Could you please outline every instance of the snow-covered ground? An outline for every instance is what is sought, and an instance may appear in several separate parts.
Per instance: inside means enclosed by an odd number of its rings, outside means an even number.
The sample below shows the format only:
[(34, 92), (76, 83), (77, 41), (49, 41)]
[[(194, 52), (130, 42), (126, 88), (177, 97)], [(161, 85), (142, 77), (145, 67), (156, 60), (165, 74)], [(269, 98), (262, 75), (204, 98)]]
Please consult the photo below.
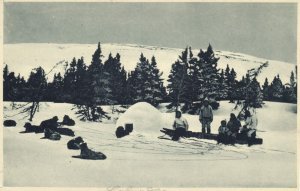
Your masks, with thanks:
[[(258, 134), (264, 141), (263, 145), (257, 145), (250, 147), (243, 145), (230, 146), (218, 145), (213, 141), (190, 139), (182, 139), (178, 142), (154, 138), (148, 131), (142, 131), (143, 127), (136, 127), (140, 130), (118, 140), (114, 134), (116, 127), (117, 114), (115, 113), (113, 119), (102, 123), (90, 122), (82, 122), (78, 120), (71, 109), (73, 105), (54, 103), (43, 103), (32, 124), (39, 124), (42, 120), (50, 118), (56, 115), (61, 120), (64, 114), (68, 114), (72, 118), (76, 120), (76, 126), (71, 127), (75, 132), (76, 136), (82, 136), (92, 150), (101, 151), (107, 155), (107, 159), (103, 161), (95, 161), (76, 159), (71, 156), (79, 155), (80, 151), (68, 150), (66, 144), (71, 138), (64, 135), (60, 141), (41, 140), (42, 134), (20, 134), (26, 121), (22, 115), (14, 115), (17, 111), (12, 111), (10, 103), (6, 102), (4, 106), (4, 118), (17, 120), (17, 127), (4, 127), (4, 186), (12, 186), (16, 187), (27, 186), (63, 186), (74, 187), (78, 186), (93, 187), (220, 187), (296, 187), (296, 170), (297, 162), (296, 155), (297, 145), (296, 104), (266, 102), (263, 108), (256, 110), (259, 122), (258, 129)], [(212, 132), (216, 132), (221, 120), (228, 119), (230, 114), (233, 110), (234, 105), (224, 101), (220, 104), (220, 109), (214, 112), (215, 117), (212, 126)], [(159, 108), (163, 120), (164, 127), (169, 127), (174, 118), (174, 113), (167, 113), (163, 103)], [(190, 129), (194, 131), (200, 131), (199, 116), (185, 115), (190, 125)], [(153, 131), (158, 131), (163, 127), (154, 127)], [(111, 108), (107, 106), (105, 110), (109, 112)], [(148, 115), (158, 111), (148, 111)], [(149, 127), (149, 121), (144, 124)], [(143, 116), (139, 119), (143, 122)]]
[[(36, 44), (29, 43), (27, 44), (4, 44), (4, 63), (8, 65), (10, 70), (19, 73), (27, 78), (29, 76), (31, 69), (42, 66), (48, 73), (56, 63), (68, 61), (70, 63), (74, 57), (79, 58), (83, 56), (87, 65), (89, 65), (93, 54), (97, 47), (97, 44), (48, 44), (44, 43)], [(129, 44), (103, 44), (101, 45), (104, 58), (102, 59), (106, 60), (110, 52), (114, 57), (116, 53), (120, 53), (121, 57), (121, 61), (127, 71), (133, 70), (138, 62), (141, 52), (150, 60), (153, 55), (155, 56), (158, 64), (158, 68), (163, 72), (163, 76), (165, 84), (171, 69), (171, 65), (177, 60), (183, 49), (182, 49), (148, 46)], [(291, 72), (295, 70), (295, 64), (259, 58), (245, 54), (232, 52), (215, 50), (216, 57), (220, 57), (218, 64), (219, 68), (226, 68), (227, 64), (237, 72), (237, 78), (240, 79), (246, 74), (249, 69), (258, 67), (264, 62), (269, 61), (269, 67), (264, 69), (257, 79), (262, 84), (267, 76), (269, 78), (269, 84), (278, 73), (283, 82), (284, 83), (288, 83)], [(50, 81), (56, 71), (64, 72), (64, 67), (59, 67), (47, 77)], [(192, 47), (194, 55), (199, 54), (200, 47)], [(202, 49), (206, 49), (206, 47), (202, 47)]]

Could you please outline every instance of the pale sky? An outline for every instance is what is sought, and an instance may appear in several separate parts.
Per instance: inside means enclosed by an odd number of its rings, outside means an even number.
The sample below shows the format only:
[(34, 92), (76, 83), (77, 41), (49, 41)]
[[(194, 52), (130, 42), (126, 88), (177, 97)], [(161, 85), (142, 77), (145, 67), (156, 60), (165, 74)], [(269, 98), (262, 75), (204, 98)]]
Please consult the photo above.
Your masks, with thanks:
[(178, 48), (184, 48), (188, 45), (194, 48), (206, 48), (210, 42), (215, 49), (244, 53), (264, 58), (296, 63), (297, 33), (297, 3), (268, 3), (264, 4), (260, 3), (4, 3), (4, 43), (91, 43), (95, 44), (99, 41), (103, 43), (127, 43)]

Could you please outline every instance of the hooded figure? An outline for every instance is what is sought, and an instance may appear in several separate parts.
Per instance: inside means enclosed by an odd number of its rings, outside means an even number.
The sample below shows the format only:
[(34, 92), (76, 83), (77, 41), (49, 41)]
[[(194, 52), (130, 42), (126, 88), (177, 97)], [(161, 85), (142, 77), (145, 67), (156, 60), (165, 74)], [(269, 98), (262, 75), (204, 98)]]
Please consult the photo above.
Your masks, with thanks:
[(237, 118), (234, 113), (231, 113), (230, 115), (230, 119), (227, 124), (228, 129), (232, 132), (233, 135), (236, 136), (240, 129), (241, 125), (240, 121)]
[(209, 104), (209, 102), (207, 98), (205, 98), (205, 99), (199, 113), (199, 120), (202, 125), (202, 133), (206, 133), (206, 129), (207, 129), (207, 133), (210, 134), (211, 130), (211, 126), (210, 125), (213, 120), (213, 115), (212, 108)]
[(251, 115), (250, 111), (246, 110), (245, 113), (245, 125), (243, 127), (243, 131), (240, 133), (244, 134), (245, 138), (246, 136), (248, 141), (248, 146), (251, 146), (254, 139), (255, 139), (256, 135), (256, 130), (258, 122), (258, 121), (254, 113)]
[(176, 116), (174, 122), (173, 127), (175, 131), (174, 135), (172, 139), (172, 140), (177, 141), (181, 136), (185, 136), (186, 132), (187, 131), (189, 127), (188, 123), (186, 119), (182, 117), (182, 113), (180, 111), (176, 111)]

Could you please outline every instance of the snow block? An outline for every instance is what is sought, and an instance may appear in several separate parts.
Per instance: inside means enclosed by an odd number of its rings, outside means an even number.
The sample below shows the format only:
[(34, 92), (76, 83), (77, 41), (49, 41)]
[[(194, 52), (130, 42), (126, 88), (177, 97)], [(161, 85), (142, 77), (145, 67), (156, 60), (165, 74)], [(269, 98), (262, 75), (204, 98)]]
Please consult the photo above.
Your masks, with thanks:
[(121, 138), (125, 136), (126, 134), (125, 129), (124, 131), (124, 127), (120, 126), (116, 129), (116, 132), (115, 133), (117, 138)]
[(137, 132), (141, 134), (145, 134), (158, 135), (160, 134), (160, 129), (163, 128), (164, 124), (161, 112), (153, 106), (151, 104), (144, 102), (139, 102), (129, 107), (127, 111), (121, 115), (116, 124), (116, 128), (120, 126), (124, 127), (127, 124), (132, 124), (134, 128), (133, 132)]
[(125, 124), (125, 131), (129, 133), (131, 133), (133, 130), (133, 124), (129, 123), (131, 124), (126, 123), (128, 124)]

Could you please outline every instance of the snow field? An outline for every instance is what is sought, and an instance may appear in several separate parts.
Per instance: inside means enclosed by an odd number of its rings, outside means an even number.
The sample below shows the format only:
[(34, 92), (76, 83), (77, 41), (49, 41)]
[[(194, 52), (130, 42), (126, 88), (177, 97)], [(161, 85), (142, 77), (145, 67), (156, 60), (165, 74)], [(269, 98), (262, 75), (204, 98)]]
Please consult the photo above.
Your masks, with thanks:
[[(150, 119), (143, 119), (145, 115), (155, 113), (162, 116), (163, 127), (168, 127), (174, 121), (174, 113), (166, 113), (167, 109), (162, 105), (158, 111), (144, 103), (137, 104), (132, 110), (141, 110), (145, 106), (145, 110), (138, 114), (128, 116), (141, 118), (134, 118), (139, 124), (143, 124), (143, 128), (134, 126), (134, 132), (128, 136), (118, 139), (114, 135), (117, 124), (113, 121), (108, 121), (104, 123), (82, 122), (78, 120), (71, 109), (73, 105), (56, 103), (42, 103), (40, 110), (35, 117), (33, 123), (38, 125), (42, 120), (50, 118), (56, 115), (62, 120), (63, 115), (67, 114), (76, 121), (76, 126), (70, 128), (75, 131), (76, 136), (81, 136), (93, 150), (103, 152), (108, 158), (103, 161), (80, 160), (71, 157), (77, 155), (81, 152), (68, 150), (66, 144), (71, 137), (62, 136), (60, 141), (41, 140), (42, 134), (18, 134), (23, 130), (23, 126), (26, 121), (22, 115), (12, 116), (17, 112), (11, 110), (10, 103), (4, 103), (4, 117), (18, 121), (17, 128), (4, 128), (4, 186), (87, 186), (110, 187), (114, 186), (129, 187), (270, 187), (296, 187), (296, 114), (294, 110), (297, 105), (291, 104), (266, 102), (265, 106), (257, 111), (257, 116), (259, 121), (258, 136), (264, 139), (264, 144), (250, 147), (243, 145), (230, 146), (218, 145), (213, 141), (192, 139), (181, 139), (180, 142), (158, 139), (154, 136), (157, 126), (152, 126), (148, 124), (155, 124), (156, 120), (152, 123)], [(221, 120), (228, 119), (234, 105), (222, 100), (219, 110), (214, 112), (214, 120), (211, 131), (216, 132)], [(188, 115), (184, 114), (190, 125), (190, 129), (194, 131), (200, 131), (200, 124), (197, 116)], [(104, 106), (104, 111), (111, 111), (111, 106)], [(125, 113), (118, 116), (120, 120)], [(272, 116), (281, 116), (276, 119)], [(114, 119), (118, 117), (115, 112)], [(129, 114), (131, 109), (127, 109)]]

